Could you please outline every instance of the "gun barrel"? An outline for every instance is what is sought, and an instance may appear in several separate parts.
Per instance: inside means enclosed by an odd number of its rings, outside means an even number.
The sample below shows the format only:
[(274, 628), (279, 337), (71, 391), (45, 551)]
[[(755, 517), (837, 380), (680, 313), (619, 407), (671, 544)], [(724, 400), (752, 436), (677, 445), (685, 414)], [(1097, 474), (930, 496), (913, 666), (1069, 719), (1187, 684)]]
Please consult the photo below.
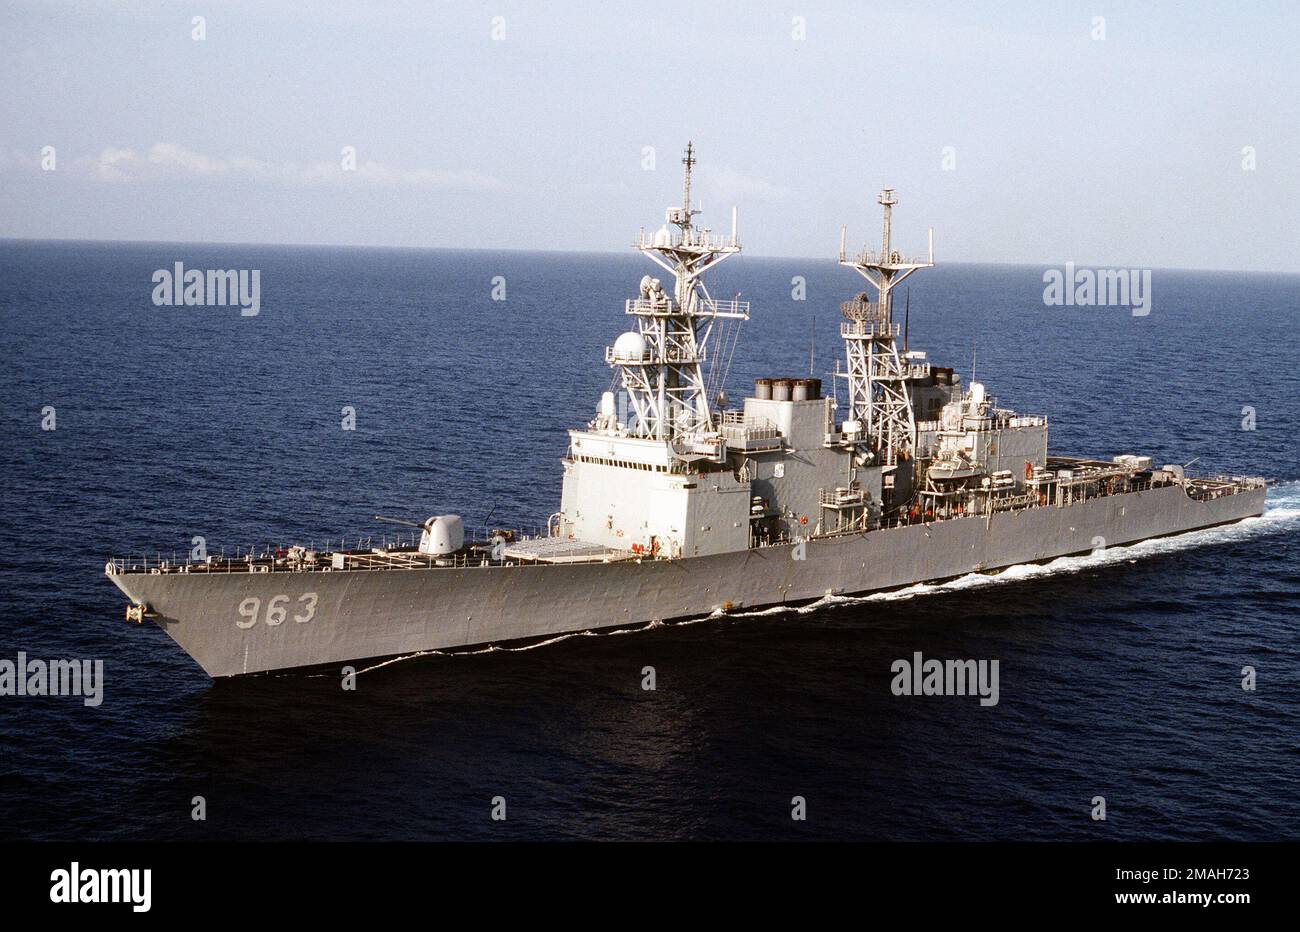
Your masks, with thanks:
[(420, 523), (411, 521), (378, 515), (374, 515), (374, 520), (423, 529), (425, 525)]

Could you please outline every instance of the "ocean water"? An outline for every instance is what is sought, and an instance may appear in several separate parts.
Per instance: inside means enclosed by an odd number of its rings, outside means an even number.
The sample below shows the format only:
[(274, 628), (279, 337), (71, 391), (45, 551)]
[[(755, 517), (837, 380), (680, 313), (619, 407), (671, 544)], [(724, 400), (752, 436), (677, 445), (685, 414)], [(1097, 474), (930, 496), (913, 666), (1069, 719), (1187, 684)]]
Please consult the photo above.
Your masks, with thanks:
[[(1104, 455), (1135, 451), (1213, 472), (1258, 473), (1276, 480), (1265, 516), (1230, 527), (883, 595), (453, 656), (429, 655), (373, 665), (345, 692), (334, 675), (285, 674), (214, 684), (156, 627), (125, 624), (122, 597), (101, 573), (108, 556), (187, 550), (196, 534), (214, 548), (383, 534), (370, 516), (460, 513), (474, 523), (541, 525), (558, 504), (565, 428), (586, 422), (611, 378), (601, 352), (628, 324), (621, 307), (648, 266), (637, 256), (157, 244), (0, 242), (0, 431), (0, 657), (102, 658), (105, 699), (93, 709), (74, 697), (0, 697), (0, 837), (50, 839), (1245, 839), (1296, 838), (1300, 822), (1300, 277), (1155, 270), (1152, 310), (1044, 307), (1040, 267), (944, 266), (911, 279), (910, 342), (969, 378), (971, 365), (1003, 404), (1052, 418), (1053, 451)], [(754, 376), (795, 375), (829, 372), (838, 353), (837, 307), (860, 283), (832, 261), (737, 258), (719, 267), (713, 291), (754, 302), (727, 375), (733, 399)], [(180, 260), (188, 267), (260, 269), (261, 313), (244, 318), (235, 307), (154, 307), (151, 274)], [(927, 657), (998, 659), (1001, 701), (988, 709), (969, 697), (894, 697), (889, 665), (918, 651)], [(1108, 820), (1090, 819), (1092, 797), (1106, 797)], [(807, 300), (791, 300), (791, 277), (806, 278)], [(805, 797), (807, 821), (790, 819), (792, 797)], [(1257, 669), (1257, 689), (1241, 689), (1243, 666)], [(643, 667), (655, 667), (657, 690), (641, 689)], [(206, 821), (191, 819), (194, 796), (206, 799)], [(490, 819), (496, 796), (505, 797), (508, 819)], [(493, 277), (505, 277), (505, 301), (492, 301)], [(341, 430), (344, 407), (355, 409), (356, 430)], [(55, 408), (56, 430), (41, 430), (46, 406)], [(1242, 430), (1245, 406), (1254, 409), (1256, 430)]]

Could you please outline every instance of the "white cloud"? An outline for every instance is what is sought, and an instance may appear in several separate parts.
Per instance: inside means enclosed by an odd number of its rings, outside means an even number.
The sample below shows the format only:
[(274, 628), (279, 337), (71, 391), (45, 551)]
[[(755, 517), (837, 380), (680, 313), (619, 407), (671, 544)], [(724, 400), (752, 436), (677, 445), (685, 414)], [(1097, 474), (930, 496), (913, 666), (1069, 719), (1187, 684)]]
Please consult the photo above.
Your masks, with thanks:
[(118, 148), (105, 148), (95, 160), (94, 169), (96, 177), (107, 181), (128, 180), (129, 172), (138, 159), (134, 150)]
[(151, 147), (148, 156), (149, 163), (167, 170), (173, 170), (183, 174), (204, 175), (221, 174), (227, 172), (227, 163), (220, 159), (215, 159), (204, 154), (192, 151), (170, 143), (158, 143)]
[(500, 180), (474, 170), (453, 170), (424, 167), (401, 167), (371, 160), (358, 163), (355, 170), (344, 170), (340, 161), (322, 161), (302, 165), (292, 162), (272, 162), (241, 155), (227, 158), (215, 157), (171, 143), (155, 143), (144, 156), (130, 148), (105, 147), (95, 158), (79, 160), (73, 168), (77, 173), (101, 181), (117, 183), (130, 182), (139, 183), (168, 178), (224, 178), (272, 183), (350, 185), (354, 184), (433, 189), (501, 190), (506, 187)]

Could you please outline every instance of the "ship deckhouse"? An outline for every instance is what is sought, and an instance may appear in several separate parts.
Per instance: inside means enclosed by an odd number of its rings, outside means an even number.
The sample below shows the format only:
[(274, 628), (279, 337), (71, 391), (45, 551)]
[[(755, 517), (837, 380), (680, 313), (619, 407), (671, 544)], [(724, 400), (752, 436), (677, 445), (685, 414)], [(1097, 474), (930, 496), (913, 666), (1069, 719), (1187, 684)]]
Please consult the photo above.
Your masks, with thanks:
[(682, 204), (667, 209), (664, 224), (652, 235), (643, 230), (633, 245), (663, 271), (671, 282), (646, 274), (624, 306), (631, 327), (606, 348), (605, 360), (619, 374), (621, 393), (605, 392), (596, 417), (584, 430), (571, 430), (561, 510), (554, 520), (560, 536), (623, 551), (665, 557), (701, 555), (749, 547), (749, 482), (730, 468), (721, 417), (714, 406), (719, 385), (710, 385), (705, 370), (715, 323), (748, 319), (749, 302), (713, 298), (704, 282), (705, 273), (740, 250), (734, 209), (730, 235), (719, 235), (694, 223), (700, 212), (691, 205), (692, 172), (696, 161), (692, 145), (685, 153)]
[(899, 346), (900, 328), (893, 315), (893, 290), (915, 272), (933, 266), (933, 234), (926, 258), (904, 257), (891, 244), (892, 188), (880, 192), (884, 221), (881, 249), (847, 253), (842, 230), (839, 262), (859, 273), (876, 292), (860, 294), (842, 303), (845, 367), (835, 373), (845, 384), (847, 405), (841, 411), (816, 378), (761, 378), (739, 411), (725, 407), (725, 366), (709, 365), (714, 328), (749, 319), (749, 302), (717, 299), (705, 284), (706, 272), (741, 250), (734, 207), (729, 235), (699, 227), (690, 192), (696, 152), (686, 147), (682, 204), (667, 209), (663, 226), (632, 243), (660, 270), (642, 277), (623, 307), (630, 326), (604, 351), (622, 389), (603, 393), (594, 420), (570, 433), (561, 508), (552, 518), (545, 553), (531, 554), (527, 543), (510, 548), (519, 559), (668, 558), (702, 556), (821, 536), (864, 532), (888, 525), (979, 511), (984, 498), (1032, 494), (1026, 487), (1046, 464), (1047, 422), (997, 408), (976, 382), (966, 392), (954, 370), (930, 366), (924, 353)]

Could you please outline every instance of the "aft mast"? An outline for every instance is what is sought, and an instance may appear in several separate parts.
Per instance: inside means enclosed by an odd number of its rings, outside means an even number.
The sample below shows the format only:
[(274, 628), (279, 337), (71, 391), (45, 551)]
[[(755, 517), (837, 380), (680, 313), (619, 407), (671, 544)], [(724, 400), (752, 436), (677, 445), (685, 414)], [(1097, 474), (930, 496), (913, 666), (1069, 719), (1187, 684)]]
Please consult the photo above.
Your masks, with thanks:
[(692, 171), (696, 161), (693, 144), (688, 144), (685, 154), (682, 206), (667, 208), (664, 225), (649, 238), (643, 229), (634, 246), (674, 278), (671, 290), (665, 290), (658, 279), (646, 275), (641, 281), (638, 297), (626, 301), (626, 313), (635, 317), (638, 330), (623, 334), (606, 352), (607, 363), (619, 369), (630, 407), (627, 430), (631, 436), (669, 441), (678, 453), (698, 452), (716, 438), (717, 428), (702, 369), (713, 324), (717, 318), (748, 319), (749, 302), (712, 299), (702, 279), (705, 273), (739, 250), (734, 209), (730, 236), (713, 234), (709, 228), (697, 229), (693, 219), (701, 212), (691, 206)]
[(870, 455), (860, 455), (860, 462), (877, 464), (886, 472), (896, 469), (898, 459), (911, 457), (916, 438), (916, 424), (907, 382), (910, 376), (908, 364), (898, 350), (899, 325), (892, 320), (892, 291), (918, 269), (933, 267), (933, 229), (930, 233), (928, 258), (908, 258), (892, 248), (891, 235), (892, 207), (898, 203), (891, 188), (881, 190), (877, 200), (883, 207), (882, 249), (878, 252), (864, 250), (850, 257), (845, 250), (846, 228), (842, 227), (839, 263), (857, 271), (876, 291), (875, 301), (866, 292), (840, 305), (845, 320), (840, 327), (846, 350), (847, 372), (837, 373), (848, 381), (849, 419), (862, 425)]

